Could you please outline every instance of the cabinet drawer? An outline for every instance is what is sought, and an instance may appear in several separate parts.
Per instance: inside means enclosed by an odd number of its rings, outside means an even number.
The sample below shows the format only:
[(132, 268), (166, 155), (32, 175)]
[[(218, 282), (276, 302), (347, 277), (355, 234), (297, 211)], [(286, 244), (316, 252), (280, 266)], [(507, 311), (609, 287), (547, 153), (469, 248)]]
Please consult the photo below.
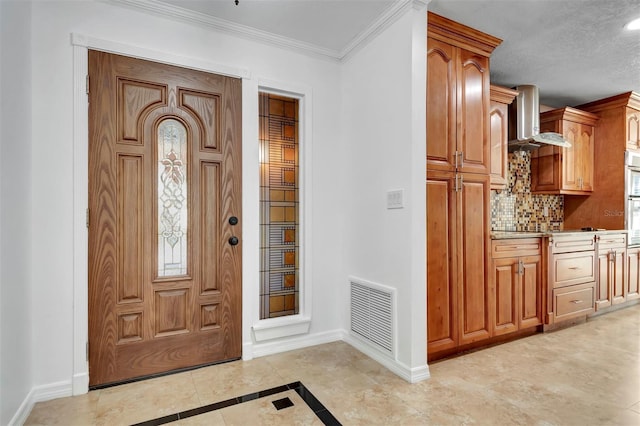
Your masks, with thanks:
[(517, 239), (497, 240), (493, 240), (491, 248), (492, 258), (503, 258), (541, 255), (541, 238), (525, 238), (521, 239), (515, 238)]
[(554, 253), (562, 253), (595, 250), (595, 233), (588, 232), (583, 234), (567, 236), (559, 235), (554, 235), (550, 238), (551, 252)]
[(595, 252), (592, 251), (588, 252), (564, 253), (552, 255), (550, 278), (553, 288), (564, 287), (577, 284), (595, 281)]
[(599, 239), (598, 244), (599, 249), (620, 248), (626, 248), (627, 244), (627, 234), (608, 234), (606, 235), (601, 235)]
[(553, 290), (555, 319), (560, 320), (593, 312), (594, 308), (594, 283), (585, 284), (558, 289)]

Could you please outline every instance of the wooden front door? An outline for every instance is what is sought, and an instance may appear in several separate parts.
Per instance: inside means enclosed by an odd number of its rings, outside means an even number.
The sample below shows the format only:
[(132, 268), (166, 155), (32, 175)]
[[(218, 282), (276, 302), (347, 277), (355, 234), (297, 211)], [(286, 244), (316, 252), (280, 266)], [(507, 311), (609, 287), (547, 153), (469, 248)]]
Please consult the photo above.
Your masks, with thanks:
[(94, 51), (89, 51), (89, 365), (90, 385), (94, 386), (241, 357), (241, 80), (233, 78)]

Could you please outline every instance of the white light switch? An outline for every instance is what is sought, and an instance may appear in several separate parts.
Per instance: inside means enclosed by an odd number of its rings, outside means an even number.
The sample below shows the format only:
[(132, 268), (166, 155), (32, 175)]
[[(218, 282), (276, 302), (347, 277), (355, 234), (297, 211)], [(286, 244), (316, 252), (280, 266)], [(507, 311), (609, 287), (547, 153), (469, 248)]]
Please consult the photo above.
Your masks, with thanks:
[(548, 206), (544, 206), (543, 209), (543, 215), (544, 217), (548, 217), (549, 213), (549, 211)]
[(399, 209), (404, 207), (404, 189), (399, 189), (397, 190), (389, 190), (387, 193), (387, 209)]

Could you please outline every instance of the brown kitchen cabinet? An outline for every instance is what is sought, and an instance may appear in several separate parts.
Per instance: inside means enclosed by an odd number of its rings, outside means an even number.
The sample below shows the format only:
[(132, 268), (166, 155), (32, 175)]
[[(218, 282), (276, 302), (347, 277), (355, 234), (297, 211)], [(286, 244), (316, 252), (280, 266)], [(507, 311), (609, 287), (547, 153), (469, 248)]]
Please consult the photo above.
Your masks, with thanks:
[(598, 115), (599, 119), (595, 125), (594, 134), (595, 146), (594, 189), (589, 197), (565, 197), (565, 208), (564, 212), (565, 228), (570, 229), (585, 226), (607, 229), (625, 229), (624, 217), (625, 189), (625, 149), (640, 151), (640, 93), (629, 92), (581, 105), (576, 108)]
[(570, 107), (566, 107), (545, 112), (540, 115), (540, 132), (558, 132), (571, 143), (571, 147), (566, 148), (550, 145), (543, 146), (531, 152), (531, 175), (532, 179), (531, 188), (531, 193), (579, 195), (588, 195), (593, 191), (594, 161), (594, 126), (598, 119), (596, 115)]
[(490, 215), (489, 206), (490, 184), (488, 175), (474, 174), (463, 175), (435, 170), (427, 172), (427, 309), (428, 353), (432, 354), (488, 338), (490, 334), (489, 309), (489, 248), (490, 234), (489, 225)]
[(491, 307), (491, 328), (492, 336), (499, 336), (542, 324), (543, 320), (542, 287), (542, 245), (541, 238), (527, 238), (521, 239), (493, 240), (491, 248), (492, 257)]
[(625, 282), (626, 288), (626, 300), (628, 301), (640, 299), (640, 247), (628, 247), (626, 257), (627, 261), (626, 266), (626, 272), (627, 274)]
[(621, 233), (619, 234), (609, 234), (597, 235), (596, 240), (598, 247), (598, 279), (596, 282), (596, 303), (595, 307), (596, 311), (600, 311), (605, 308), (624, 302), (626, 293), (625, 284), (627, 277), (626, 269), (627, 267), (627, 233)]
[(489, 107), (490, 103), (489, 74), (489, 55), (502, 40), (429, 12), (428, 14), (427, 63), (427, 169), (487, 174), (490, 168), (489, 129)]
[(435, 14), (428, 13), (427, 66), (427, 184), (427, 349), (429, 358), (456, 351), (460, 347), (490, 338), (489, 302), (490, 231), (489, 72), (489, 56), (501, 40)]
[(597, 275), (596, 270), (596, 241), (595, 234), (591, 232), (578, 233), (554, 234), (548, 238), (547, 289), (547, 308), (545, 324), (552, 325), (562, 321), (587, 316), (595, 311), (595, 291)]
[(639, 151), (640, 149), (640, 111), (635, 108), (628, 107), (626, 113), (626, 121), (627, 139), (626, 143), (627, 149)]
[(595, 296), (595, 310), (599, 311), (610, 306), (625, 302), (626, 290), (625, 286), (627, 262), (627, 255), (626, 251), (627, 241), (627, 236), (625, 232), (620, 234), (604, 234), (596, 237), (598, 249), (598, 257), (597, 268), (598, 280), (596, 281)]
[(494, 85), (490, 85), (490, 108), (489, 112), (490, 132), (490, 165), (491, 189), (502, 190), (507, 187), (508, 179), (508, 106), (512, 103), (518, 92), (514, 90)]

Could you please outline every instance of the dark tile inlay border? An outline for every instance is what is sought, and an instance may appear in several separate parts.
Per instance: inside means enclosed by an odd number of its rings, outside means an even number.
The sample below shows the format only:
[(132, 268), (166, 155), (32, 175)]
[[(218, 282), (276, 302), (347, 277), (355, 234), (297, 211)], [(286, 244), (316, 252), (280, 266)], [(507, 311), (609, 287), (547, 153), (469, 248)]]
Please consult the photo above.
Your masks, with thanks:
[[(132, 426), (152, 426), (161, 425), (213, 411), (283, 392), (290, 390), (296, 391), (307, 405), (322, 422), (328, 426), (341, 426), (341, 424), (324, 406), (301, 382), (297, 381), (292, 383), (248, 394), (196, 408), (138, 423)], [(286, 406), (291, 406), (294, 404), (289, 400), (291, 404)]]

